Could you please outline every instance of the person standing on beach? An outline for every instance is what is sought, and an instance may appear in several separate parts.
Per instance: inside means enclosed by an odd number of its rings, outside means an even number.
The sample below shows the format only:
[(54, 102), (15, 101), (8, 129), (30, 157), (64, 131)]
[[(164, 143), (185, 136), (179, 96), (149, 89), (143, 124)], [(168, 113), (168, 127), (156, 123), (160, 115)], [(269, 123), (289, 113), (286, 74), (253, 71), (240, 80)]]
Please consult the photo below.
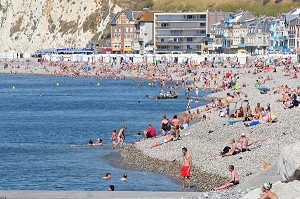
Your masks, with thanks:
[(127, 127), (125, 124), (120, 130), (118, 134), (118, 141), (114, 146), (113, 148), (117, 148), (115, 147), (120, 144), (120, 148), (123, 148), (123, 146), (125, 139), (125, 134), (124, 133), (127, 128)]
[(187, 115), (186, 113), (183, 117), (182, 122), (182, 126), (185, 130), (189, 125), (190, 119)]
[(182, 187), (184, 190), (185, 186), (185, 178), (187, 179), (188, 189), (190, 188), (190, 173), (192, 162), (192, 156), (187, 152), (187, 148), (183, 147), (185, 148), (182, 148), (183, 158), (183, 165), (181, 169), (182, 183)]

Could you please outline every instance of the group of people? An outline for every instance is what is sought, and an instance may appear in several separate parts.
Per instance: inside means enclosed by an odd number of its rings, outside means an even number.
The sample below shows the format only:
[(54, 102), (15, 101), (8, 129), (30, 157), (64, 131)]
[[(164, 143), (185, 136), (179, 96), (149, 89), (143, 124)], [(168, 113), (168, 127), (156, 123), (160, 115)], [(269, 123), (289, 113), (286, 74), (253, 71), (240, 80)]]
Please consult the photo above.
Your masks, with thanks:
[(215, 157), (220, 157), (231, 156), (237, 154), (241, 152), (251, 151), (248, 147), (256, 143), (265, 141), (267, 139), (258, 139), (250, 142), (248, 137), (247, 137), (245, 133), (242, 133), (238, 139), (237, 138), (237, 142), (233, 137), (230, 141), (230, 146), (226, 146), (220, 154)]
[[(112, 179), (111, 178), (111, 173), (106, 173), (106, 174), (103, 178), (103, 179), (108, 180)], [(123, 174), (122, 178), (120, 180), (124, 182), (125, 181), (127, 181), (127, 174), (125, 174), (127, 173)], [(109, 185), (109, 191), (115, 191), (115, 186), (113, 185)]]

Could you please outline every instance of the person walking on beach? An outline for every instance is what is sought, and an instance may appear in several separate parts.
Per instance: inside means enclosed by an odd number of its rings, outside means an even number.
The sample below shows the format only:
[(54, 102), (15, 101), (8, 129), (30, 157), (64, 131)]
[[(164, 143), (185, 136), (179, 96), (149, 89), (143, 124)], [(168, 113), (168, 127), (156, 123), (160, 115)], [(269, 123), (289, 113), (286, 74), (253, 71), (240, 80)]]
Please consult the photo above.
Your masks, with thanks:
[(182, 187), (184, 190), (185, 186), (185, 178), (187, 179), (188, 189), (190, 188), (190, 173), (192, 162), (192, 156), (187, 152), (187, 148), (183, 147), (185, 148), (182, 148), (183, 158), (183, 165), (181, 169), (182, 183)]
[(238, 185), (239, 183), (240, 178), (239, 177), (238, 173), (234, 170), (234, 166), (233, 165), (229, 165), (229, 171), (230, 171), (232, 176), (230, 180), (223, 185), (219, 187), (213, 189), (216, 190), (220, 190), (225, 189), (229, 187), (234, 185)]
[(262, 191), (264, 192), (264, 195), (259, 198), (261, 199), (278, 199), (278, 197), (275, 193), (271, 191), (272, 185), (270, 182), (266, 182), (268, 183), (264, 183), (262, 187)]
[(120, 130), (118, 134), (118, 141), (114, 146), (113, 148), (117, 148), (115, 147), (120, 144), (120, 148), (123, 148), (123, 146), (125, 139), (125, 134), (124, 133), (127, 128), (127, 127), (125, 124)]

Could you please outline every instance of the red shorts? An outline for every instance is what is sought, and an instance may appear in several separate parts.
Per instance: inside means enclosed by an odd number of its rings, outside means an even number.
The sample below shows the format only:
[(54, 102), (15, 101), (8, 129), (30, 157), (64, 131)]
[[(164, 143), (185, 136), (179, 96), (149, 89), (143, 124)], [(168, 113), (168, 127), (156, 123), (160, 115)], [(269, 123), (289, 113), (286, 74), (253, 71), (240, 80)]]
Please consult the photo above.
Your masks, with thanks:
[(182, 166), (181, 171), (181, 176), (184, 177), (190, 177), (190, 166)]

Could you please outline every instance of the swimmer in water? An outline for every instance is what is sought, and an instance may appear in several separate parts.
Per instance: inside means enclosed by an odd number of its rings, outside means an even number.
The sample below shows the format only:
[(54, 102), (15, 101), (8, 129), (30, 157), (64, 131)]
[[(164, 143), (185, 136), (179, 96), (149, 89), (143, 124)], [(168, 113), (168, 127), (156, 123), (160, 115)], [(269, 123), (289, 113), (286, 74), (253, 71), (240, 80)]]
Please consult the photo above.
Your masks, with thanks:
[(127, 174), (124, 174), (122, 178), (119, 180), (123, 181), (127, 181)]
[(92, 140), (89, 140), (88, 144), (86, 145), (89, 146), (93, 146), (94, 144)]
[(95, 145), (102, 145), (102, 139), (99, 138), (99, 140), (98, 138)]
[(111, 178), (111, 174), (110, 173), (106, 173), (105, 177), (102, 178), (105, 179), (107, 180)]

